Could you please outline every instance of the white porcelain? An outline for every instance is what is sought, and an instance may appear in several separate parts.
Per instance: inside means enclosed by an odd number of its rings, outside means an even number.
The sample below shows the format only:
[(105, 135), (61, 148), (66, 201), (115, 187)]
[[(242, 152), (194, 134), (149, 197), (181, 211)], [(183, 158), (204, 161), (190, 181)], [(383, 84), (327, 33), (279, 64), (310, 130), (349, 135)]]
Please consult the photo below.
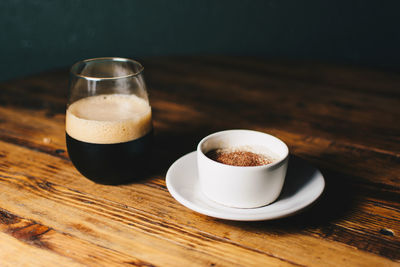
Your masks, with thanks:
[(291, 157), (290, 160), (284, 186), (280, 197), (273, 203), (269, 205), (251, 209), (231, 208), (217, 203), (208, 199), (201, 191), (198, 177), (197, 166), (197, 152), (194, 151), (180, 158), (170, 166), (166, 176), (166, 181), (167, 187), (172, 196), (180, 203), (190, 209), (199, 213), (213, 217), (222, 219), (244, 221), (253, 221), (277, 219), (295, 214), (311, 204), (320, 196), (324, 189), (325, 185), (324, 179), (320, 171), (315, 168), (302, 159), (295, 157)]
[[(197, 153), (198, 175), (202, 192), (210, 199), (218, 203), (229, 207), (242, 208), (253, 208), (267, 205), (276, 200), (281, 192), (284, 183), (288, 162), (289, 150), (285, 143), (279, 139), (271, 135), (260, 132), (248, 130), (228, 130), (212, 134), (202, 139), (197, 146)], [(243, 147), (243, 146), (267, 148), (276, 158), (273, 163), (261, 166), (233, 166), (220, 163), (210, 159), (205, 154), (211, 150), (220, 148)]]

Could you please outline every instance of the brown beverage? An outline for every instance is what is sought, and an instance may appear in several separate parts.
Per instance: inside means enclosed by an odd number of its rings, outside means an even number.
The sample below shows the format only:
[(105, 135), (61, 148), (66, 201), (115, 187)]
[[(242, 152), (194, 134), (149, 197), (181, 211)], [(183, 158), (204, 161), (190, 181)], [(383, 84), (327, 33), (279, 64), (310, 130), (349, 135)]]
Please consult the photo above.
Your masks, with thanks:
[(81, 99), (73, 103), (68, 107), (66, 115), (66, 139), (69, 155), (71, 160), (79, 171), (85, 176), (96, 182), (106, 184), (118, 184), (131, 181), (142, 175), (150, 153), (152, 142), (152, 137), (151, 108), (147, 101), (134, 95), (112, 94), (114, 95), (99, 95)]
[(269, 164), (273, 162), (273, 158), (264, 154), (255, 152), (250, 150), (251, 149), (246, 150), (238, 148), (226, 148), (224, 149), (215, 149), (208, 152), (206, 154), (207, 157), (213, 160), (227, 165), (238, 166), (260, 166)]

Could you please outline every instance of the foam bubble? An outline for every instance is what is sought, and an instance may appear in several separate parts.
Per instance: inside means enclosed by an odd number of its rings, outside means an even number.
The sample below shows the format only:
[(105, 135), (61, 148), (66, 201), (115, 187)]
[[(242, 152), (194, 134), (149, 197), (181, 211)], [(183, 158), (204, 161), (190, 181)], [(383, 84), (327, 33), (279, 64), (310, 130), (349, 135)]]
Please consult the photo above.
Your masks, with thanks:
[(142, 137), (152, 130), (152, 119), (151, 107), (147, 101), (134, 95), (112, 94), (114, 95), (101, 95), (93, 96), (81, 99), (71, 104), (68, 108), (66, 114), (66, 131), (71, 137), (84, 142), (102, 144), (108, 144), (126, 142)]

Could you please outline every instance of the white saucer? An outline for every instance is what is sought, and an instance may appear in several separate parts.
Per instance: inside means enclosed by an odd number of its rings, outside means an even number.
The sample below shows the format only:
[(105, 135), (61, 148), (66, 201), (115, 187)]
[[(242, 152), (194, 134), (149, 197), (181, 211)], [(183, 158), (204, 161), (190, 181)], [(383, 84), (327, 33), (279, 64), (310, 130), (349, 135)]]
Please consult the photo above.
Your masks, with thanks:
[(257, 208), (247, 209), (232, 208), (221, 205), (209, 199), (203, 195), (200, 189), (197, 172), (197, 165), (196, 152), (194, 151), (180, 158), (171, 165), (166, 176), (166, 181), (167, 187), (172, 196), (180, 203), (190, 209), (199, 213), (213, 217), (222, 219), (242, 221), (253, 221), (268, 220), (280, 218), (295, 214), (315, 201), (320, 196), (324, 189), (325, 185), (325, 181), (320, 171), (315, 168), (302, 159), (292, 156), (289, 160), (288, 171), (283, 190), (279, 198), (273, 203), (269, 205)]

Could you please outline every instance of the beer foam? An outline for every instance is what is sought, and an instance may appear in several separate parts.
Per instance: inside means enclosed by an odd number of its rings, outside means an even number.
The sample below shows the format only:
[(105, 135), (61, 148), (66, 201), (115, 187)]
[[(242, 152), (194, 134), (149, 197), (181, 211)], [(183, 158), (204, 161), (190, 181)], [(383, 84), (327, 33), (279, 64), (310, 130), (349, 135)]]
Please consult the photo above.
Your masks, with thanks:
[(145, 135), (151, 131), (152, 127), (152, 118), (151, 107), (147, 101), (134, 95), (112, 94), (114, 95), (100, 95), (87, 97), (79, 100), (71, 104), (68, 108), (66, 114), (66, 131), (71, 137), (84, 142), (100, 144), (109, 144), (125, 142), (137, 139)]

